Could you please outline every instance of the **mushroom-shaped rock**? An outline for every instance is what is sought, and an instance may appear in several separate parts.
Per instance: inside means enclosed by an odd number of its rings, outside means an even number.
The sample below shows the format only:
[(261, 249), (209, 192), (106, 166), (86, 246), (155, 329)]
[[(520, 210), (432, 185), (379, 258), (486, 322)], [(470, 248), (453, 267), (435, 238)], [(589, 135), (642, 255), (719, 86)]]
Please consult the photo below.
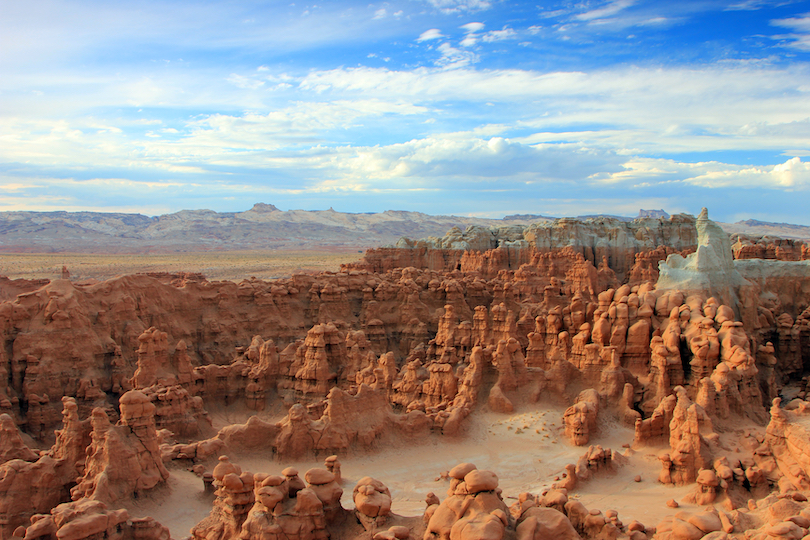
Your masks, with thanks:
[(487, 491), (494, 491), (498, 486), (498, 478), (495, 472), (478, 470), (473, 470), (464, 476), (464, 483), (466, 484), (467, 492), (472, 494)]
[[(309, 485), (307, 489), (312, 490), (323, 504), (323, 510), (328, 521), (336, 516), (338, 511), (341, 510), (340, 501), (343, 491), (341, 487), (335, 482), (334, 475), (326, 469), (315, 468), (308, 470), (305, 474), (305, 478)], [(295, 478), (301, 479), (296, 476)]]
[(131, 418), (138, 418), (154, 412), (155, 407), (149, 398), (143, 392), (136, 390), (132, 390), (125, 393), (119, 400), (119, 405), (121, 413), (121, 417), (125, 420)]
[(451, 469), (448, 474), (449, 477), (460, 480), (464, 480), (465, 476), (469, 473), (473, 471), (477, 468), (474, 464), (470, 463), (460, 463)]
[(261, 483), (262, 486), (267, 486), (274, 487), (279, 486), (284, 483), (285, 479), (283, 476), (275, 475), (269, 475), (262, 480)]
[(233, 491), (240, 491), (245, 487), (240, 476), (234, 473), (230, 473), (223, 476), (222, 483), (226, 489)]
[(353, 499), (356, 507), (359, 512), (368, 517), (374, 518), (390, 514), (392, 500), (389, 489), (381, 482), (370, 477), (363, 477), (354, 488)]
[(213, 470), (213, 476), (215, 480), (221, 482), (226, 475), (233, 473), (237, 475), (241, 474), (240, 468), (234, 464), (230, 462), (229, 457), (225, 455), (219, 457), (219, 462)]
[(303, 481), (298, 475), (298, 470), (292, 467), (287, 467), (281, 472), (285, 476), (288, 489), (289, 497), (294, 498), (299, 491), (303, 490), (306, 486)]
[(325, 469), (317, 468), (311, 468), (305, 474), (305, 479), (308, 484), (313, 485), (324, 485), (334, 481), (335, 479), (334, 474)]

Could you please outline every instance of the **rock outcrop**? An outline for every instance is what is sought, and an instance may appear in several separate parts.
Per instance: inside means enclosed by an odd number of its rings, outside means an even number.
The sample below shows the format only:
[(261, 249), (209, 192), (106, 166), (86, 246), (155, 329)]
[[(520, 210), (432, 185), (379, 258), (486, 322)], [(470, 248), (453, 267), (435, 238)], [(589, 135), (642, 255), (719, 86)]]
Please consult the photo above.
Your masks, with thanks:
[[(703, 506), (707, 510), (674, 515), (660, 525), (658, 535), (695, 539), (722, 531), (794, 538), (805, 527), (792, 507), (759, 523), (742, 510), (759, 516), (801, 499), (810, 487), (805, 425), (810, 359), (810, 274), (805, 260), (733, 259), (730, 242), (704, 211), (696, 221), (684, 216), (627, 222), (560, 220), (549, 226), (453, 229), (446, 237), (369, 252), (364, 261), (337, 272), (272, 281), (210, 282), (198, 275), (127, 276), (85, 286), (64, 278), (39, 286), (11, 285), (0, 307), (0, 459), (0, 536), (78, 538), (109, 534), (158, 539), (166, 535), (159, 523), (131, 519), (116, 508), (165, 484), (175, 466), (202, 472), (219, 456), (220, 462), (206, 478), (216, 493), (212, 512), (192, 533), (205, 540), (291, 538), (543, 538), (554, 535), (610, 540), (625, 536), (638, 540), (652, 532), (639, 524), (622, 524), (614, 511), (588, 510), (568, 494), (594, 475), (614, 474), (633, 452), (619, 453), (599, 444), (612, 425), (634, 427), (633, 450), (660, 458), (659, 481), (692, 490), (681, 502)], [(540, 494), (517, 494), (515, 506), (507, 507), (495, 473), (463, 463), (449, 472), (450, 488), (444, 502), (429, 496), (426, 515), (410, 521), (394, 513), (395, 498), (384, 484), (370, 477), (350, 486), (353, 509), (342, 508), (338, 457), (431, 437), (465, 438), (472, 414), (507, 414), (545, 407), (560, 407), (562, 444), (589, 448)], [(311, 469), (302, 476), (289, 467), (275, 474), (245, 473), (223, 456), (257, 452), (280, 461), (327, 458), (327, 467)], [(229, 411), (245, 422), (214, 429), (208, 411)], [(743, 425), (747, 431), (731, 452), (727, 438)]]

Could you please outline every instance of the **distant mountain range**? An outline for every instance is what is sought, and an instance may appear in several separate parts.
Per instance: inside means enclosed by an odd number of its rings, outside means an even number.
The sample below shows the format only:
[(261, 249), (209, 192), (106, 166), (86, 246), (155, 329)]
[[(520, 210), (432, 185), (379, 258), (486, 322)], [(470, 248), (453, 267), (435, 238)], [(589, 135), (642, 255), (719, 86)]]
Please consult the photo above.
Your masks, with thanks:
[[(463, 229), (470, 225), (494, 227), (548, 221), (556, 218), (538, 215), (514, 215), (499, 219), (452, 216), (435, 216), (417, 212), (401, 211), (355, 214), (337, 212), (333, 210), (315, 211), (296, 210), (282, 211), (270, 204), (259, 203), (246, 212), (220, 213), (209, 210), (189, 210), (153, 217), (138, 214), (83, 212), (0, 212), (0, 252), (13, 253), (57, 252), (94, 253), (157, 253), (211, 251), (321, 249), (363, 249), (396, 243), (400, 237), (420, 238), (444, 235), (453, 225)], [(722, 226), (729, 232), (799, 238), (810, 238), (810, 227), (749, 220)], [(641, 210), (640, 217), (668, 217), (662, 210)], [(590, 217), (610, 217), (626, 221), (632, 218), (614, 216), (578, 216), (581, 220)]]

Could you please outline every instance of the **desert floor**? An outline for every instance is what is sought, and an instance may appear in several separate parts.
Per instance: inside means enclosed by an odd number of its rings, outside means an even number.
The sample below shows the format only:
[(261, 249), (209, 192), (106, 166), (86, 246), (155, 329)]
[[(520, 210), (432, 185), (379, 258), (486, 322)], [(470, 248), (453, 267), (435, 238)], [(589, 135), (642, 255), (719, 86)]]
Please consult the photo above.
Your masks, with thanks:
[(92, 280), (103, 280), (122, 275), (151, 272), (181, 272), (202, 273), (210, 280), (240, 280), (252, 277), (267, 279), (287, 277), (295, 273), (306, 272), (337, 271), (343, 263), (354, 262), (362, 258), (363, 253), (355, 249), (347, 250), (300, 250), (195, 252), (167, 254), (72, 254), (64, 253), (42, 254), (0, 254), (0, 274), (13, 279), (21, 278), (32, 279), (54, 279), (60, 277), (62, 266), (67, 266), (73, 281)]
[[(397, 446), (388, 445), (375, 452), (341, 456), (344, 495), (341, 502), (345, 509), (353, 509), (352, 490), (357, 481), (366, 476), (380, 480), (389, 487), (393, 499), (392, 512), (407, 516), (419, 516), (425, 511), (425, 496), (431, 491), (444, 500), (449, 483), (440, 476), (460, 462), (472, 462), (480, 469), (492, 470), (497, 473), (507, 506), (513, 504), (521, 492), (539, 494), (553, 483), (567, 463), (575, 463), (588, 447), (575, 447), (563, 436), (562, 417), (563, 409), (550, 404), (534, 404), (508, 415), (482, 411), (469, 417), (465, 434), (458, 438), (432, 436), (419, 442), (409, 441)], [(661, 468), (658, 454), (669, 449), (653, 447), (636, 452), (621, 447), (633, 440), (633, 430), (603, 417), (600, 434), (592, 438), (591, 443), (627, 452), (629, 456), (626, 464), (613, 475), (598, 476), (577, 488), (572, 497), (581, 500), (587, 508), (615, 509), (624, 523), (635, 519), (650, 527), (675, 511), (665, 505), (669, 499), (679, 500), (694, 489), (694, 485), (676, 488), (662, 485), (656, 481)], [(170, 528), (173, 538), (185, 538), (191, 527), (211, 512), (213, 496), (204, 494), (202, 480), (187, 470), (173, 466), (168, 488), (125, 505), (133, 516), (149, 515)], [(246, 471), (278, 474), (286, 466), (295, 466), (301, 475), (311, 467), (323, 467), (323, 458), (279, 463), (269, 455), (231, 455), (231, 460)], [(219, 412), (212, 415), (215, 425), (236, 421), (235, 415)], [(696, 505), (682, 503), (681, 509), (696, 511)], [(634, 482), (637, 475), (641, 476), (641, 482)]]

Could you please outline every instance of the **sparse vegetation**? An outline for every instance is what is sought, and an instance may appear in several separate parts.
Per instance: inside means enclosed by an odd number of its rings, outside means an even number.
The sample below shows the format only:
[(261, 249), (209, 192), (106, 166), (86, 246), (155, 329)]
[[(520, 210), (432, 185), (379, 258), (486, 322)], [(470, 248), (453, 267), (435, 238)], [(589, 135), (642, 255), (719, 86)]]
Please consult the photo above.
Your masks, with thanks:
[(0, 274), (13, 279), (20, 278), (34, 279), (41, 278), (52, 279), (60, 277), (62, 265), (67, 266), (73, 280), (86, 280), (91, 279), (104, 280), (120, 275), (151, 272), (185, 272), (202, 273), (210, 280), (241, 280), (252, 276), (262, 279), (285, 277), (301, 272), (337, 271), (342, 263), (355, 262), (363, 256), (355, 248), (343, 251), (329, 250), (291, 251), (285, 250), (263, 251), (230, 251), (145, 254), (82, 254), (60, 253), (30, 254), (0, 254)]

